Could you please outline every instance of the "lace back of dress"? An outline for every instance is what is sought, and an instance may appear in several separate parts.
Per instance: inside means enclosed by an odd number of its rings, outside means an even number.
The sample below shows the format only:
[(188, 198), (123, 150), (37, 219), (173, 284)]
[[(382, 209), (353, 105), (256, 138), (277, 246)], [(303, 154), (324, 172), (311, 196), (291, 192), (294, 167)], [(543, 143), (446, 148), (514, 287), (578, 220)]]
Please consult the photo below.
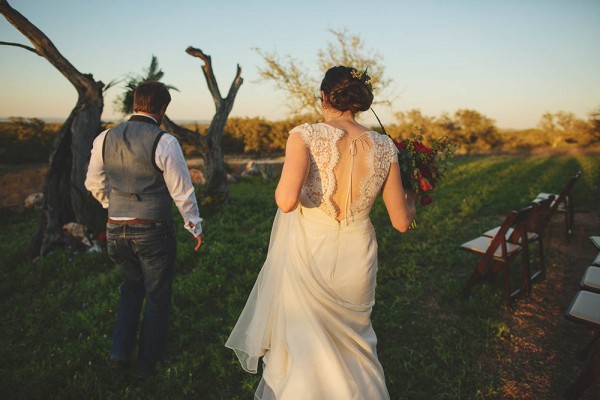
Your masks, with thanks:
[(373, 132), (365, 132), (351, 139), (345, 131), (325, 124), (321, 123), (313, 125), (306, 124), (297, 128), (309, 148), (311, 156), (310, 170), (303, 191), (312, 204), (320, 209), (332, 218), (341, 221), (346, 220), (351, 221), (352, 217), (370, 209), (374, 200), (377, 196), (387, 175), (391, 162), (397, 162), (395, 155), (393, 143), (386, 137)]

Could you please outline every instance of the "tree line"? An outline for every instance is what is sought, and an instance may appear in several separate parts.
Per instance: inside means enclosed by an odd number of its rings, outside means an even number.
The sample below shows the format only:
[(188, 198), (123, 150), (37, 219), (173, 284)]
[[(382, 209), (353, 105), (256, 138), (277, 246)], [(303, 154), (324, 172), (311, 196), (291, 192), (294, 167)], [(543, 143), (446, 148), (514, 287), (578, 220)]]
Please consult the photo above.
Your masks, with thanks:
[[(402, 139), (414, 134), (421, 134), (426, 144), (432, 140), (446, 136), (452, 141), (458, 144), (458, 154), (484, 153), (494, 151), (529, 150), (539, 148), (547, 148), (558, 149), (568, 147), (600, 147), (600, 108), (590, 114), (589, 119), (582, 119), (570, 112), (543, 113), (536, 128), (520, 130), (498, 128), (494, 120), (473, 109), (461, 109), (451, 114), (445, 113), (439, 116), (427, 116), (417, 109), (395, 113), (394, 121), (384, 127), (386, 131), (393, 139)], [(283, 152), (289, 131), (295, 126), (305, 122), (316, 122), (320, 119), (313, 114), (291, 116), (286, 120), (273, 121), (260, 117), (230, 117), (224, 128), (223, 147), (227, 153), (244, 153), (256, 156), (267, 156)], [(205, 128), (201, 126), (188, 127), (201, 134)], [(184, 145), (184, 150), (194, 155), (194, 149)], [(371, 129), (381, 132), (380, 126), (372, 126)]]
[[(475, 110), (469, 109), (461, 109), (451, 114), (446, 113), (439, 116), (427, 116), (417, 109), (395, 113), (393, 122), (385, 126), (386, 132), (394, 139), (408, 138), (413, 133), (422, 135), (426, 144), (432, 140), (446, 136), (452, 141), (458, 143), (458, 154), (484, 153), (494, 151), (530, 150), (543, 148), (562, 149), (571, 147), (600, 148), (600, 108), (589, 114), (587, 119), (578, 118), (574, 113), (563, 111), (542, 114), (535, 128), (519, 130), (498, 128), (494, 120)], [(270, 120), (263, 117), (229, 117), (224, 127), (222, 147), (225, 154), (245, 155), (251, 157), (269, 157), (283, 154), (289, 131), (294, 127), (306, 122), (318, 123), (319, 117), (312, 113), (292, 116), (283, 120)], [(40, 119), (32, 118), (11, 117), (6, 121), (0, 123), (0, 164), (19, 164), (47, 162), (52, 144), (62, 124), (48, 123)], [(205, 137), (209, 124), (182, 124), (183, 128), (200, 138)], [(195, 142), (189, 140), (181, 142), (183, 150), (187, 157), (202, 157)], [(108, 128), (115, 123), (104, 123), (102, 128)], [(371, 129), (381, 132), (380, 126), (372, 126)]]

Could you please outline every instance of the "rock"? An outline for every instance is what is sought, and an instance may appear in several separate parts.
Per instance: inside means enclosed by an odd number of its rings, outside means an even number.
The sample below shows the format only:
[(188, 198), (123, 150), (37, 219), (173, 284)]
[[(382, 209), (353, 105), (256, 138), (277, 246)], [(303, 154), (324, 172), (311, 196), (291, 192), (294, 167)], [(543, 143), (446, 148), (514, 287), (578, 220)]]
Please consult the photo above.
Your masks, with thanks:
[(92, 244), (89, 239), (87, 234), (87, 230), (84, 225), (73, 222), (70, 222), (62, 226), (63, 233), (67, 236), (72, 238), (88, 247), (92, 247)]
[(257, 176), (261, 175), (261, 172), (258, 167), (256, 163), (252, 160), (247, 163), (245, 170), (241, 173), (242, 178), (243, 177), (250, 176)]
[(92, 244), (91, 247), (88, 248), (87, 253), (98, 253), (102, 252), (102, 249), (100, 243), (96, 240), (94, 240), (90, 243)]
[(229, 174), (228, 172), (227, 177), (227, 181), (230, 183), (236, 183), (238, 180), (236, 176), (232, 174)]
[(201, 184), (199, 185), (205, 184), (206, 180), (204, 175), (202, 171), (198, 169), (192, 168), (190, 170), (190, 174), (192, 182), (192, 183), (197, 184)]
[(44, 203), (44, 195), (42, 192), (38, 192), (30, 195), (24, 200), (24, 208), (27, 209), (32, 208), (36, 210), (40, 210), (43, 209)]

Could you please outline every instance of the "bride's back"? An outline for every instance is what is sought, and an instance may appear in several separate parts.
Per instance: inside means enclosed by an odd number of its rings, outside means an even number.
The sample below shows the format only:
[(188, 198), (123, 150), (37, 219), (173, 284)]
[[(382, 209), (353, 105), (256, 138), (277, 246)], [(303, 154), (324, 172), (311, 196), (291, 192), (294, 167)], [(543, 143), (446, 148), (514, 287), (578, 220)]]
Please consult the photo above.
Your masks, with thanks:
[(331, 217), (339, 221), (369, 210), (386, 178), (391, 162), (396, 161), (396, 153), (392, 140), (358, 124), (344, 124), (320, 123), (312, 125), (305, 124), (295, 128), (301, 135), (309, 151), (310, 157), (309, 173), (303, 188), (304, 193), (315, 206), (320, 208)]

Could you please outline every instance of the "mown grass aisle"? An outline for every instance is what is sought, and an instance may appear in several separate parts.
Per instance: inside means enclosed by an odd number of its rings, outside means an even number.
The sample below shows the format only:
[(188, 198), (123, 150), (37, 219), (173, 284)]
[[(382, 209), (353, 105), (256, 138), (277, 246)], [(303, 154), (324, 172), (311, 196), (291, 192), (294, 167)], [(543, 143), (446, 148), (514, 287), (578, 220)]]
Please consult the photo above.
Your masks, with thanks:
[[(193, 241), (181, 226), (178, 230), (178, 258), (173, 300), (173, 314), (169, 343), (169, 362), (152, 382), (136, 383), (131, 375), (109, 369), (107, 358), (120, 278), (105, 254), (77, 254), (70, 250), (59, 250), (34, 264), (23, 259), (21, 252), (38, 222), (38, 214), (1, 215), (0, 229), (0, 395), (5, 399), (242, 399), (250, 399), (258, 377), (243, 373), (234, 354), (223, 345), (240, 312), (264, 260), (276, 207), (273, 198), (275, 183), (254, 179), (231, 185), (232, 204), (213, 214), (204, 209), (206, 242), (199, 254), (193, 253)], [(442, 186), (434, 194), (435, 202), (418, 210), (419, 228), (402, 236), (391, 228), (383, 204), (378, 200), (371, 216), (377, 231), (380, 253), (377, 298), (372, 320), (379, 339), (378, 349), (392, 399), (496, 399), (502, 375), (490, 366), (505, 326), (501, 311), (503, 304), (500, 285), (477, 285), (470, 301), (461, 301), (457, 295), (474, 267), (475, 258), (457, 249), (459, 244), (496, 225), (508, 211), (525, 206), (539, 192), (557, 192), (579, 168), (584, 175), (575, 188), (576, 212), (597, 212), (600, 195), (600, 155), (571, 157), (548, 157), (480, 156), (459, 158)]]

